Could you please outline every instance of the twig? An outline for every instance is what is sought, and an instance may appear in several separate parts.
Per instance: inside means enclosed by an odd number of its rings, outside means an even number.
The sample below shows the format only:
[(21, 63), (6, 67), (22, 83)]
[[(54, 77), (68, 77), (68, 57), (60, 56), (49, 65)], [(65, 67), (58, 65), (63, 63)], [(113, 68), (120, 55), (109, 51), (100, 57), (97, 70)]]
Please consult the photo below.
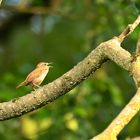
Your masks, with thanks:
[(140, 14), (135, 21), (134, 20), (133, 24), (129, 24), (126, 28), (118, 37), (120, 41), (121, 42), (134, 31), (134, 30), (140, 23)]

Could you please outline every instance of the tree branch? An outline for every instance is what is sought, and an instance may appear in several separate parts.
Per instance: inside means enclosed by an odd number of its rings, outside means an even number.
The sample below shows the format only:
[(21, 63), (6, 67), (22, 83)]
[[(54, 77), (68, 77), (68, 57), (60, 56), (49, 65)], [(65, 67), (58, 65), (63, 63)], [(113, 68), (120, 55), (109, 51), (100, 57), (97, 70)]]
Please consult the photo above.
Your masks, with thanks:
[(118, 37), (119, 39), (120, 37), (120, 42), (121, 42), (134, 31), (134, 30), (140, 23), (140, 15), (139, 15), (136, 20), (135, 20), (133, 24), (129, 24), (126, 28)]
[(119, 44), (117, 37), (106, 42), (102, 43), (94, 50), (82, 61), (69, 71), (62, 76), (51, 83), (48, 84), (32, 92), (31, 93), (17, 99), (12, 100), (8, 102), (0, 103), (0, 120), (4, 120), (19, 116), (37, 109), (45, 105), (71, 90), (72, 89), (77, 85), (87, 78), (87, 77), (99, 68), (107, 59), (108, 58), (112, 60), (125, 69), (128, 70), (130, 69), (131, 56), (129, 52), (120, 47), (120, 42)]

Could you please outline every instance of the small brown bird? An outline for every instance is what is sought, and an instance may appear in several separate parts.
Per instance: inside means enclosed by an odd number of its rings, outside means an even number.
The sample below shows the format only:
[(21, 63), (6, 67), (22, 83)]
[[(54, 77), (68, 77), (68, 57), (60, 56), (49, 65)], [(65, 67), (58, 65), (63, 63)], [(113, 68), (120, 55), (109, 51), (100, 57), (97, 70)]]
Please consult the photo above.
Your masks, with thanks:
[(38, 86), (42, 83), (49, 71), (49, 68), (53, 66), (51, 66), (49, 65), (53, 63), (41, 62), (38, 64), (37, 64), (36, 68), (34, 69), (36, 70), (34, 70), (29, 74), (25, 80), (26, 81), (24, 81), (17, 86), (16, 88), (18, 88), (22, 86), (25, 86), (30, 85), (33, 87), (31, 88), (40, 87)]

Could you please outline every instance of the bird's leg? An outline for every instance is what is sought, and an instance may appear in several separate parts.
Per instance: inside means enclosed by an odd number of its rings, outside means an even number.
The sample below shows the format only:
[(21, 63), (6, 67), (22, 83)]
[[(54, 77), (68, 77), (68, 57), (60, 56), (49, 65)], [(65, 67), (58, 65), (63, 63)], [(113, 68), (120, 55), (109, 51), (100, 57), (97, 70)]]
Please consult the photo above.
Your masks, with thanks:
[(35, 87), (39, 88), (42, 87), (36, 84), (34, 84)]
[(40, 88), (40, 86), (34, 83), (31, 84), (33, 89), (36, 90), (38, 88)]

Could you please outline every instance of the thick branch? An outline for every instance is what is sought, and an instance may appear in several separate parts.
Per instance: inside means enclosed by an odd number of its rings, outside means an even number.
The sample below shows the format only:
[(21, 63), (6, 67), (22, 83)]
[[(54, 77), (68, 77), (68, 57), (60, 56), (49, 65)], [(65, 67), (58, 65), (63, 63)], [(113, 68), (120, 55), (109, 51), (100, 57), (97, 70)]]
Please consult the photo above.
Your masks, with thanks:
[(82, 61), (69, 71), (62, 76), (51, 83), (48, 84), (31, 93), (17, 99), (12, 100), (8, 102), (0, 103), (0, 120), (4, 120), (19, 116), (37, 109), (45, 105), (71, 90), (72, 89), (77, 85), (87, 78), (88, 76), (99, 68), (103, 62), (105, 62), (108, 58), (114, 61), (119, 65), (125, 69), (128, 70), (130, 69), (131, 57), (130, 53), (125, 50), (121, 48), (117, 37), (106, 42), (102, 43), (94, 50)]

